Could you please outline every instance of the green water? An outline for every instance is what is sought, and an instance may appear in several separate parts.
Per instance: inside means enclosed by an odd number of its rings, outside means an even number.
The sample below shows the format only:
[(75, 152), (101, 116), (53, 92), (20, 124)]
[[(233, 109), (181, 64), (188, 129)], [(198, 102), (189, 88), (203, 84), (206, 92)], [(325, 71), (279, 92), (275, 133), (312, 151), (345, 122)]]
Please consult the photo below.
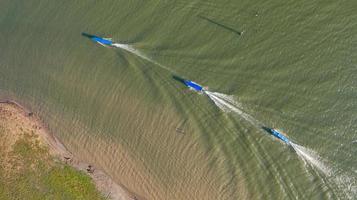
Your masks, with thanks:
[[(113, 179), (141, 197), (148, 199), (352, 199), (356, 196), (357, 163), (357, 102), (357, 2), (352, 0), (342, 1), (184, 1), (78, 1), (72, 2), (51, 1), (18, 1), (2, 0), (0, 6), (0, 96), (13, 98), (26, 105), (43, 118), (50, 128), (63, 142), (69, 150), (107, 172)], [(327, 176), (306, 164), (291, 150), (235, 114), (226, 114), (219, 110), (206, 96), (187, 91), (183, 85), (172, 78), (173, 72), (179, 76), (193, 80), (217, 92), (233, 95), (247, 113), (268, 126), (280, 128), (295, 142), (316, 152), (333, 171), (332, 175)], [(100, 46), (81, 36), (81, 31), (112, 38), (118, 43), (128, 43), (147, 56), (172, 70), (164, 69), (127, 51)], [(175, 131), (178, 126), (186, 132), (181, 134)], [(229, 29), (240, 31), (241, 35)]]

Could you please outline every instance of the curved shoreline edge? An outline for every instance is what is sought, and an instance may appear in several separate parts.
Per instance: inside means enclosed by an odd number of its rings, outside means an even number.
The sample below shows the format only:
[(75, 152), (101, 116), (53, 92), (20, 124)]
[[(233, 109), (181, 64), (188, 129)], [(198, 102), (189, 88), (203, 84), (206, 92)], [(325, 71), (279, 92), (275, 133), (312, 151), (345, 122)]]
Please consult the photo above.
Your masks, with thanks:
[(5, 104), (13, 106), (19, 113), (27, 117), (31, 117), (31, 120), (35, 122), (41, 126), (44, 134), (40, 134), (38, 135), (44, 142), (48, 147), (51, 154), (65, 163), (70, 166), (71, 166), (80, 171), (86, 172), (86, 174), (92, 178), (93, 182), (98, 190), (108, 199), (117, 200), (140, 200), (135, 194), (131, 192), (123, 186), (120, 185), (115, 182), (105, 173), (101, 170), (96, 168), (92, 165), (87, 163), (76, 157), (69, 151), (66, 148), (54, 134), (50, 132), (48, 128), (44, 122), (32, 112), (23, 106), (19, 103), (13, 100), (9, 99), (0, 99), (0, 104)]

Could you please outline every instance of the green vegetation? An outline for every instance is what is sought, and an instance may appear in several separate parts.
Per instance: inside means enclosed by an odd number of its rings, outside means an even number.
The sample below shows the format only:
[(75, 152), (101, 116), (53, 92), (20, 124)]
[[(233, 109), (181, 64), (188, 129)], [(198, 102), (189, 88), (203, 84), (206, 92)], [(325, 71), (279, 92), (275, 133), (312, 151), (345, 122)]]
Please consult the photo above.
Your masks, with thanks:
[[(95, 187), (90, 177), (83, 172), (81, 172), (61, 162), (50, 156), (48, 150), (40, 145), (39, 142), (34, 133), (26, 133), (21, 135), (11, 147), (10, 151), (7, 152), (5, 143), (0, 143), (0, 200), (14, 199), (39, 200), (47, 199), (51, 200), (66, 199), (70, 200), (75, 199), (89, 199), (93, 200), (98, 199), (105, 199)], [(0, 126), (0, 138), (3, 139), (5, 134), (5, 129)]]

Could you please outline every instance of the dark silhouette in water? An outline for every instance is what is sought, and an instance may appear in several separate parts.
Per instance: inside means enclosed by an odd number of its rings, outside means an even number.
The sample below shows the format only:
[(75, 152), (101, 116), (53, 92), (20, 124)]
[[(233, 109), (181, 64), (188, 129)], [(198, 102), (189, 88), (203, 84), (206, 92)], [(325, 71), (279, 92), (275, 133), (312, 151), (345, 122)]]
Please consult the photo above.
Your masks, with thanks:
[(178, 76), (174, 75), (172, 75), (172, 78), (177, 81), (183, 83), (181, 84), (185, 84), (186, 85), (184, 81), (186, 80)]
[(88, 33), (82, 32), (81, 35), (85, 37), (87, 37), (91, 39), (92, 38), (97, 36), (89, 34)]
[(264, 126), (260, 127), (265, 131), (269, 133), (270, 134), (272, 134), (272, 129)]
[(198, 16), (198, 17), (207, 21), (220, 27), (235, 33), (236, 34), (241, 35), (244, 33), (239, 31), (238, 31), (232, 28), (220, 23), (213, 21), (213, 20), (203, 16), (199, 15)]

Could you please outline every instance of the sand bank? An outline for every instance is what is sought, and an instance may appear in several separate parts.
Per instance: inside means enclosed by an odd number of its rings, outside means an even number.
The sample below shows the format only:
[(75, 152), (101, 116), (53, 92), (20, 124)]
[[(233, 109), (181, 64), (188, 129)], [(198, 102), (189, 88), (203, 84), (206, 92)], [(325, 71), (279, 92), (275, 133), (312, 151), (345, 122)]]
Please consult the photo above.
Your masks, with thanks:
[[(11, 123), (13, 123), (13, 127), (17, 127), (17, 124), (21, 124), (21, 127), (27, 130), (36, 134), (42, 144), (48, 147), (50, 154), (71, 166), (72, 166), (79, 170), (86, 172), (93, 180), (96, 186), (108, 199), (119, 200), (126, 200), (139, 199), (133, 194), (127, 190), (123, 187), (116, 183), (106, 174), (102, 171), (96, 168), (92, 165), (83, 161), (78, 158), (74, 157), (72, 153), (68, 151), (62, 143), (54, 136), (40, 119), (33, 113), (22, 106), (18, 103), (14, 101), (10, 100), (0, 100), (0, 109), (2, 116), (0, 117), (7, 117)], [(16, 139), (17, 135), (12, 135), (14, 142)]]

